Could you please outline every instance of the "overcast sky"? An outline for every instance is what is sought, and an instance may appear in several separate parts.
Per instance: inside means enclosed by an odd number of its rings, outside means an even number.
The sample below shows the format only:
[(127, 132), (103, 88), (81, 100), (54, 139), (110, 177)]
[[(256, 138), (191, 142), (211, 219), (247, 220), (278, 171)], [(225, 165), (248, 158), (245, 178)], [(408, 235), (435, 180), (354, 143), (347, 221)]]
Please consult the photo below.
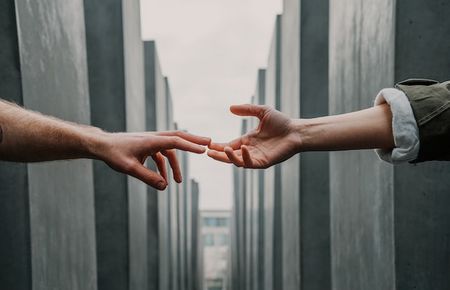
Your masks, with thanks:
[[(257, 69), (266, 66), (270, 42), (276, 15), (282, 11), (282, 0), (141, 0), (142, 38), (156, 40), (163, 72), (169, 78), (173, 95), (175, 120), (181, 128), (186, 129), (190, 132), (211, 137), (216, 141), (227, 141), (238, 136), (240, 129), (240, 117), (230, 115), (228, 107), (232, 104), (248, 103), (255, 89)], [(230, 165), (221, 164), (210, 159), (205, 155), (198, 156), (190, 155), (190, 175), (200, 183), (201, 209), (230, 209), (232, 204), (232, 170)]]

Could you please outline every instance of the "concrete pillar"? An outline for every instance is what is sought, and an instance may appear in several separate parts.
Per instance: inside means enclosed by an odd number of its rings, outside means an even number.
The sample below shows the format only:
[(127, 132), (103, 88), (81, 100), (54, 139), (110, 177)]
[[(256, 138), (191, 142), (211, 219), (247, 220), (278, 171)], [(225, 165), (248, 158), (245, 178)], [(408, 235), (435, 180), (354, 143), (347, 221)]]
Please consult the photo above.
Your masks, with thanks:
[[(6, 289), (26, 290), (31, 288), (30, 230), (28, 173), (26, 164), (17, 164), (5, 162), (0, 162), (0, 221), (0, 231), (2, 235), (0, 243), (0, 285)], [(16, 14), (14, 1), (1, 1), (0, 6), (0, 46), (0, 98), (22, 105), (23, 101), (19, 46), (16, 22)]]
[[(282, 246), (283, 290), (292, 290), (300, 288), (300, 159), (299, 155), (296, 155), (281, 164), (281, 196), (282, 218)], [(301, 1), (284, 1), (284, 8), (281, 27), (281, 37), (282, 41), (281, 50), (281, 111), (292, 118), (300, 118), (300, 89), (299, 85), (300, 73), (300, 69), (299, 65), (300, 61), (298, 34), (300, 23), (298, 12), (300, 11)]]
[[(246, 226), (245, 235), (245, 270), (246, 276), (245, 285), (245, 289), (254, 289), (254, 268), (255, 266), (253, 257), (254, 255), (254, 226), (255, 222), (253, 212), (254, 211), (253, 202), (254, 197), (253, 192), (254, 187), (253, 170), (249, 169), (243, 169), (243, 173), (245, 181), (244, 192), (245, 206), (244, 210), (245, 220), (245, 228)], [(251, 117), (246, 119), (245, 131), (242, 133), (247, 133), (252, 130), (254, 125), (254, 121)], [(252, 103), (254, 98), (252, 96), (252, 101), (249, 103)]]
[[(149, 289), (160, 289), (162, 290), (171, 289), (171, 266), (172, 262), (171, 253), (171, 208), (170, 204), (171, 200), (171, 196), (167, 190), (160, 192), (147, 186), (148, 233), (148, 261)], [(158, 55), (154, 41), (147, 41), (144, 43), (145, 63), (146, 126), (146, 130), (151, 131), (167, 130), (168, 116), (166, 82), (161, 71)]]
[[(428, 163), (415, 166), (407, 164), (393, 167), (378, 160), (372, 151), (332, 153), (330, 157), (330, 168), (333, 289), (446, 289), (450, 288), (448, 237), (450, 233), (450, 213), (447, 206), (450, 198), (448, 194), (450, 166), (445, 163)], [(450, 57), (448, 53), (450, 42), (448, 37), (450, 30), (449, 18), (450, 6), (448, 2), (432, 3), (424, 0), (404, 1), (333, 1), (330, 5), (330, 113), (342, 113), (371, 106), (375, 96), (381, 88), (392, 87), (395, 82), (411, 77), (425, 77), (434, 78), (442, 81), (448, 79)]]
[[(41, 164), (29, 164), (26, 176), (23, 171), (23, 166), (13, 167), (16, 171), (14, 177), (19, 195), (17, 202), (23, 202), (18, 212), (18, 229), (21, 233), (16, 235), (14, 252), (23, 264), (16, 268), (12, 268), (15, 272), (12, 278), (28, 279), (10, 287), (17, 289), (28, 287), (34, 289), (97, 289), (95, 240), (94, 195), (92, 162), (84, 160), (68, 162), (56, 162)], [(18, 63), (14, 63), (20, 54), (21, 87), (23, 103), (27, 108), (75, 122), (90, 124), (89, 96), (87, 74), (83, 1), (68, 2), (56, 1), (16, 2), (17, 21), (12, 22), (13, 0), (2, 4), (2, 13), (9, 13), (2, 17), (2, 22), (6, 20), (9, 28), (1, 37), (9, 37), (9, 47), (5, 51), (11, 53), (10, 68), (15, 69), (12, 80), (18, 81)], [(28, 234), (24, 231), (24, 214), (29, 220)], [(15, 43), (17, 39), (12, 30), (17, 30), (19, 46)], [(20, 257), (25, 252), (30, 258)], [(25, 181), (27, 193), (23, 192)], [(27, 205), (25, 195), (29, 197)]]
[(192, 249), (192, 238), (191, 240), (192, 232), (192, 197), (190, 177), (189, 170), (189, 153), (185, 152), (181, 152), (181, 169), (183, 174), (183, 178), (182, 189), (180, 199), (182, 206), (183, 210), (180, 210), (180, 216), (182, 216), (181, 225), (182, 225), (182, 229), (179, 234), (183, 236), (184, 243), (182, 243), (180, 248), (181, 256), (184, 257), (180, 260), (181, 270), (181, 278), (180, 289), (186, 290), (189, 286), (193, 274), (190, 266), (192, 263), (192, 259), (191, 255)]
[[(110, 132), (121, 132), (126, 131), (126, 97), (125, 86), (124, 29), (122, 15), (122, 0), (106, 1), (89, 1), (85, 1), (86, 40), (89, 75), (89, 84), (92, 124)], [(114, 171), (101, 161), (94, 161), (94, 178), (95, 200), (98, 286), (99, 290), (129, 289), (129, 223), (128, 184), (126, 175), (121, 174)]]
[(201, 279), (202, 275), (201, 268), (201, 263), (202, 259), (200, 253), (200, 244), (199, 237), (200, 233), (200, 229), (199, 202), (200, 196), (199, 185), (195, 180), (191, 179), (191, 217), (192, 221), (191, 230), (192, 231), (191, 238), (191, 257), (189, 266), (190, 270), (190, 279), (191, 283), (188, 287), (189, 290), (201, 290)]
[[(328, 115), (328, 21), (329, 15), (328, 0), (284, 0), (283, 26), (282, 87), (282, 109), (293, 117), (311, 118)], [(290, 240), (298, 239), (298, 248), (293, 245), (288, 246), (293, 250), (286, 249), (285, 255), (291, 253), (291, 261), (285, 261), (285, 266), (290, 268), (285, 273), (286, 289), (330, 289), (330, 233), (329, 200), (329, 162), (327, 153), (303, 153), (286, 162), (286, 170), (291, 173), (287, 176), (283, 175), (283, 196), (285, 192), (284, 186), (293, 190), (288, 194), (296, 194), (299, 198), (299, 216), (294, 217), (299, 219), (299, 232), (291, 233), (292, 237), (283, 236)], [(294, 260), (293, 253), (299, 253), (297, 264)], [(297, 202), (296, 198), (292, 196), (292, 200), (286, 203)], [(290, 210), (284, 207), (283, 202), (283, 210)], [(297, 221), (291, 220), (292, 225)], [(295, 212), (294, 205), (291, 212)]]
[[(247, 253), (248, 249), (247, 244), (248, 236), (247, 238), (248, 224), (248, 217), (246, 212), (247, 208), (247, 200), (246, 196), (247, 180), (245, 170), (239, 167), (237, 170), (239, 177), (238, 179), (239, 181), (238, 189), (235, 193), (235, 197), (239, 206), (238, 208), (239, 214), (237, 233), (239, 241), (238, 240), (240, 251), (239, 256), (240, 274), (239, 289), (247, 289), (248, 274), (247, 269)], [(241, 134), (247, 132), (248, 125), (247, 120), (243, 119), (241, 129)]]
[[(169, 184), (166, 190), (166, 193), (169, 199), (170, 215), (170, 221), (169, 228), (165, 230), (170, 231), (170, 241), (169, 239), (170, 246), (171, 270), (169, 273), (170, 277), (171, 289), (175, 290), (180, 289), (180, 265), (181, 258), (180, 255), (180, 240), (181, 236), (180, 229), (180, 197), (178, 189), (178, 184), (173, 180), (173, 176), (169, 165), (167, 163)], [(174, 123), (173, 116), (173, 108), (172, 99), (169, 81), (167, 77), (164, 77), (165, 96), (166, 104), (166, 113), (165, 130), (173, 130), (177, 129), (177, 125)]]
[(230, 230), (231, 232), (231, 237), (230, 241), (231, 249), (232, 277), (232, 289), (241, 289), (241, 282), (243, 278), (241, 260), (242, 250), (240, 241), (241, 237), (240, 233), (241, 221), (241, 206), (239, 197), (241, 185), (241, 180), (240, 169), (236, 167), (233, 167), (233, 205)]
[[(249, 251), (251, 251), (252, 277), (252, 289), (261, 289), (264, 278), (263, 272), (264, 268), (264, 170), (249, 170), (248, 174), (251, 181), (251, 191), (246, 194), (252, 197), (251, 198), (250, 214), (252, 219), (251, 227), (252, 241)], [(265, 70), (258, 70), (255, 93), (251, 103), (255, 104), (265, 104)], [(251, 118), (249, 121), (251, 125), (250, 130), (256, 129), (260, 121), (256, 118)]]
[[(122, 1), (122, 10), (124, 45), (124, 56), (126, 107), (126, 125), (127, 131), (143, 131), (147, 129), (145, 84), (144, 77), (144, 53), (143, 44), (141, 39), (140, 6), (138, 0)], [(147, 221), (148, 223), (147, 209), (147, 187), (143, 182), (128, 176), (129, 231), (129, 259), (130, 267), (129, 269), (130, 289), (142, 289), (148, 287), (149, 277), (147, 252), (148, 246)]]
[[(263, 287), (268, 290), (279, 289), (283, 289), (282, 278), (282, 245), (281, 204), (281, 174), (280, 165), (264, 170), (264, 195), (263, 199), (264, 207), (264, 252)], [(279, 110), (281, 101), (280, 95), (281, 83), (281, 28), (282, 16), (278, 15), (276, 19), (265, 77), (265, 104)]]
[[(331, 262), (330, 253), (331, 249), (330, 238), (330, 215), (329, 154), (324, 152), (300, 154), (300, 240), (301, 268), (301, 289), (308, 290), (331, 289)], [(309, 118), (328, 115), (328, 72), (329, 0), (322, 0), (316, 1), (304, 0), (301, 2), (300, 29), (300, 117)]]

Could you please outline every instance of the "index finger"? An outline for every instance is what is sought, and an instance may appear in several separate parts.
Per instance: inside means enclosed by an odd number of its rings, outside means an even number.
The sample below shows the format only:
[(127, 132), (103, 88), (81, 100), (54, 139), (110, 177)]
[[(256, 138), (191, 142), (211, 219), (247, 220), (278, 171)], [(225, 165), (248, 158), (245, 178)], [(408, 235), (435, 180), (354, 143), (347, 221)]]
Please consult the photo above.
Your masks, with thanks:
[(187, 132), (183, 131), (167, 131), (163, 132), (158, 132), (157, 135), (162, 136), (177, 136), (190, 142), (192, 142), (199, 145), (203, 145), (205, 146), (210, 144), (211, 140), (211, 138), (191, 134)]
[(160, 136), (162, 137), (157, 137), (158, 139), (157, 144), (158, 148), (158, 151), (165, 150), (173, 149), (177, 149), (194, 153), (201, 154), (205, 152), (206, 148), (205, 147), (192, 142), (186, 140), (177, 136)]
[(230, 147), (234, 150), (239, 150), (242, 145), (242, 137), (240, 137), (228, 143), (219, 143), (211, 142), (208, 146), (208, 148), (214, 150), (224, 152), (225, 148), (226, 147)]

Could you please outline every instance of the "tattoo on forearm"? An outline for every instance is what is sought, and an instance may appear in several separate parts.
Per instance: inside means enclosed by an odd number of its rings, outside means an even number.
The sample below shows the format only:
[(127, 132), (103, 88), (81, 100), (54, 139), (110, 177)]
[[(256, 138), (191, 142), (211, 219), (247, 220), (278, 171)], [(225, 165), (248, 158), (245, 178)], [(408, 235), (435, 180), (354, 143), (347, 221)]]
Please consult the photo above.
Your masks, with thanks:
[(2, 143), (3, 137), (3, 131), (1, 125), (0, 127), (0, 145)]

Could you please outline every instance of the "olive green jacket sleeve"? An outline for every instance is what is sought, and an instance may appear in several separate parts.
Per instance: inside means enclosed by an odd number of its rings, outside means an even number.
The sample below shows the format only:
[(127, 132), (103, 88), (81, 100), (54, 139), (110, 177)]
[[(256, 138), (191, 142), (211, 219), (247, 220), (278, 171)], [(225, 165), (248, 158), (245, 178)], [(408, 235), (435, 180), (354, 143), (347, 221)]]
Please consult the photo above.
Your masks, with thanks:
[(411, 162), (414, 163), (435, 160), (450, 161), (450, 81), (441, 83), (431, 80), (414, 79), (403, 81), (395, 86), (405, 93), (411, 105), (419, 130), (420, 147), (418, 157)]

